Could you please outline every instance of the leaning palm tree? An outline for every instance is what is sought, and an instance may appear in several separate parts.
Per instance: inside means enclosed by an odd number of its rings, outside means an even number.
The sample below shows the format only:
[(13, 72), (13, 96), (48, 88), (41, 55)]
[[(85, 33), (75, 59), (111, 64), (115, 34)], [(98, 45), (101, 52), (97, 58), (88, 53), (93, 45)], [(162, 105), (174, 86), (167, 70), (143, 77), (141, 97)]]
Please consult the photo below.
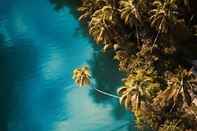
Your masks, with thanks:
[[(90, 79), (91, 77), (90, 72), (88, 66), (83, 66), (85, 67), (79, 68), (74, 69), (73, 73), (73, 77), (72, 77), (77, 85), (80, 87), (82, 87), (87, 86), (91, 84)], [(95, 90), (98, 91), (98, 92), (111, 97), (118, 98), (119, 98), (118, 96), (108, 93), (99, 89), (98, 89), (92, 85), (91, 87)]]

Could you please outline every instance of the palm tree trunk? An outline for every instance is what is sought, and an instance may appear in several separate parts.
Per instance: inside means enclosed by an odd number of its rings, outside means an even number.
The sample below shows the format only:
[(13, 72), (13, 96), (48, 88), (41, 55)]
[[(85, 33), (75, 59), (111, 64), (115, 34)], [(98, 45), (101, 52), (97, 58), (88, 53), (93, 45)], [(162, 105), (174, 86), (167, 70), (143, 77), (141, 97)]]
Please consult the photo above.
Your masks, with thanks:
[(93, 85), (91, 85), (92, 88), (98, 92), (104, 95), (108, 96), (119, 99), (119, 96), (115, 95), (112, 94), (101, 90), (97, 88)]

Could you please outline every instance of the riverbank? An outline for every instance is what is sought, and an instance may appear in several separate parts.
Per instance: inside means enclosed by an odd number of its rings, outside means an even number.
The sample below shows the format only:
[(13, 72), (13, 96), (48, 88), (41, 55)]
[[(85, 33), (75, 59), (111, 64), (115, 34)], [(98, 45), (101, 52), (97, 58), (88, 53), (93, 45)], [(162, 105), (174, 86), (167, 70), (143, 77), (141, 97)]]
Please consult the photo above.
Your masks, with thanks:
[(123, 86), (119, 88), (118, 93), (120, 97), (120, 102), (127, 110), (134, 112), (136, 118), (136, 122), (139, 128), (142, 128), (147, 125), (156, 130), (165, 131), (171, 129), (180, 131), (183, 130), (195, 130), (197, 121), (196, 112), (197, 105), (195, 103), (197, 81), (192, 66), (192, 62), (187, 60), (192, 60), (196, 59), (196, 44), (197, 40), (196, 35), (196, 9), (192, 1), (188, 2), (178, 1), (168, 1), (153, 0), (148, 2), (144, 1), (123, 0), (117, 1), (112, 0), (108, 1), (102, 0), (97, 1), (85, 0), (81, 2), (80, 7), (76, 9), (81, 13), (79, 20), (80, 20), (87, 25), (88, 31), (97, 44), (103, 46), (103, 52), (112, 51), (114, 52), (114, 59), (118, 62), (119, 70), (128, 76), (123, 81)]

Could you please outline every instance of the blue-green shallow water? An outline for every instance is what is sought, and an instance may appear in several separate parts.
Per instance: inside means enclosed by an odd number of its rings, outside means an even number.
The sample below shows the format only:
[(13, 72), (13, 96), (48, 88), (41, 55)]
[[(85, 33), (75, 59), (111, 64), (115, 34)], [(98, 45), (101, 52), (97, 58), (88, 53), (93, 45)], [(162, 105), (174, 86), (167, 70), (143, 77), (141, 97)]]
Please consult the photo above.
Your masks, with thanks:
[(71, 78), (73, 69), (80, 65), (89, 64), (95, 79), (95, 85), (104, 90), (112, 91), (114, 93), (120, 81), (119, 75), (111, 61), (110, 55), (106, 54), (101, 54), (92, 46), (92, 42), (86, 36), (82, 35), (78, 32), (80, 26), (77, 20), (70, 14), (69, 9), (65, 7), (63, 10), (56, 12), (48, 0), (0, 0), (0, 131), (136, 131), (135, 126), (133, 121), (132, 114), (128, 113), (119, 105), (118, 101), (101, 95), (97, 93), (90, 88), (84, 89), (80, 89), (75, 86)]

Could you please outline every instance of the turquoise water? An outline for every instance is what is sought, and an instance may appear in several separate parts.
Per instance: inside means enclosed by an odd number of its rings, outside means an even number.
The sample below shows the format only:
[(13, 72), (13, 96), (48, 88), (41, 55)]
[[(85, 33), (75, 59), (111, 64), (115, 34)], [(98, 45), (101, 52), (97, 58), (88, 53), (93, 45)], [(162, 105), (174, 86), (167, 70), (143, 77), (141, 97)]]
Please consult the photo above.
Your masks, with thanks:
[(135, 126), (133, 121), (132, 114), (126, 111), (119, 105), (118, 101), (99, 94), (90, 88), (82, 89), (77, 88), (73, 83), (72, 78), (72, 70), (76, 67), (86, 64), (90, 66), (95, 83), (94, 85), (101, 89), (114, 93), (116, 89), (120, 84), (120, 75), (115, 67), (110, 54), (101, 54), (90, 39), (79, 31), (81, 27), (76, 19), (70, 13), (70, 9), (67, 7), (59, 11), (55, 11), (52, 4), (46, 0), (0, 0), (0, 131), (136, 131)]

